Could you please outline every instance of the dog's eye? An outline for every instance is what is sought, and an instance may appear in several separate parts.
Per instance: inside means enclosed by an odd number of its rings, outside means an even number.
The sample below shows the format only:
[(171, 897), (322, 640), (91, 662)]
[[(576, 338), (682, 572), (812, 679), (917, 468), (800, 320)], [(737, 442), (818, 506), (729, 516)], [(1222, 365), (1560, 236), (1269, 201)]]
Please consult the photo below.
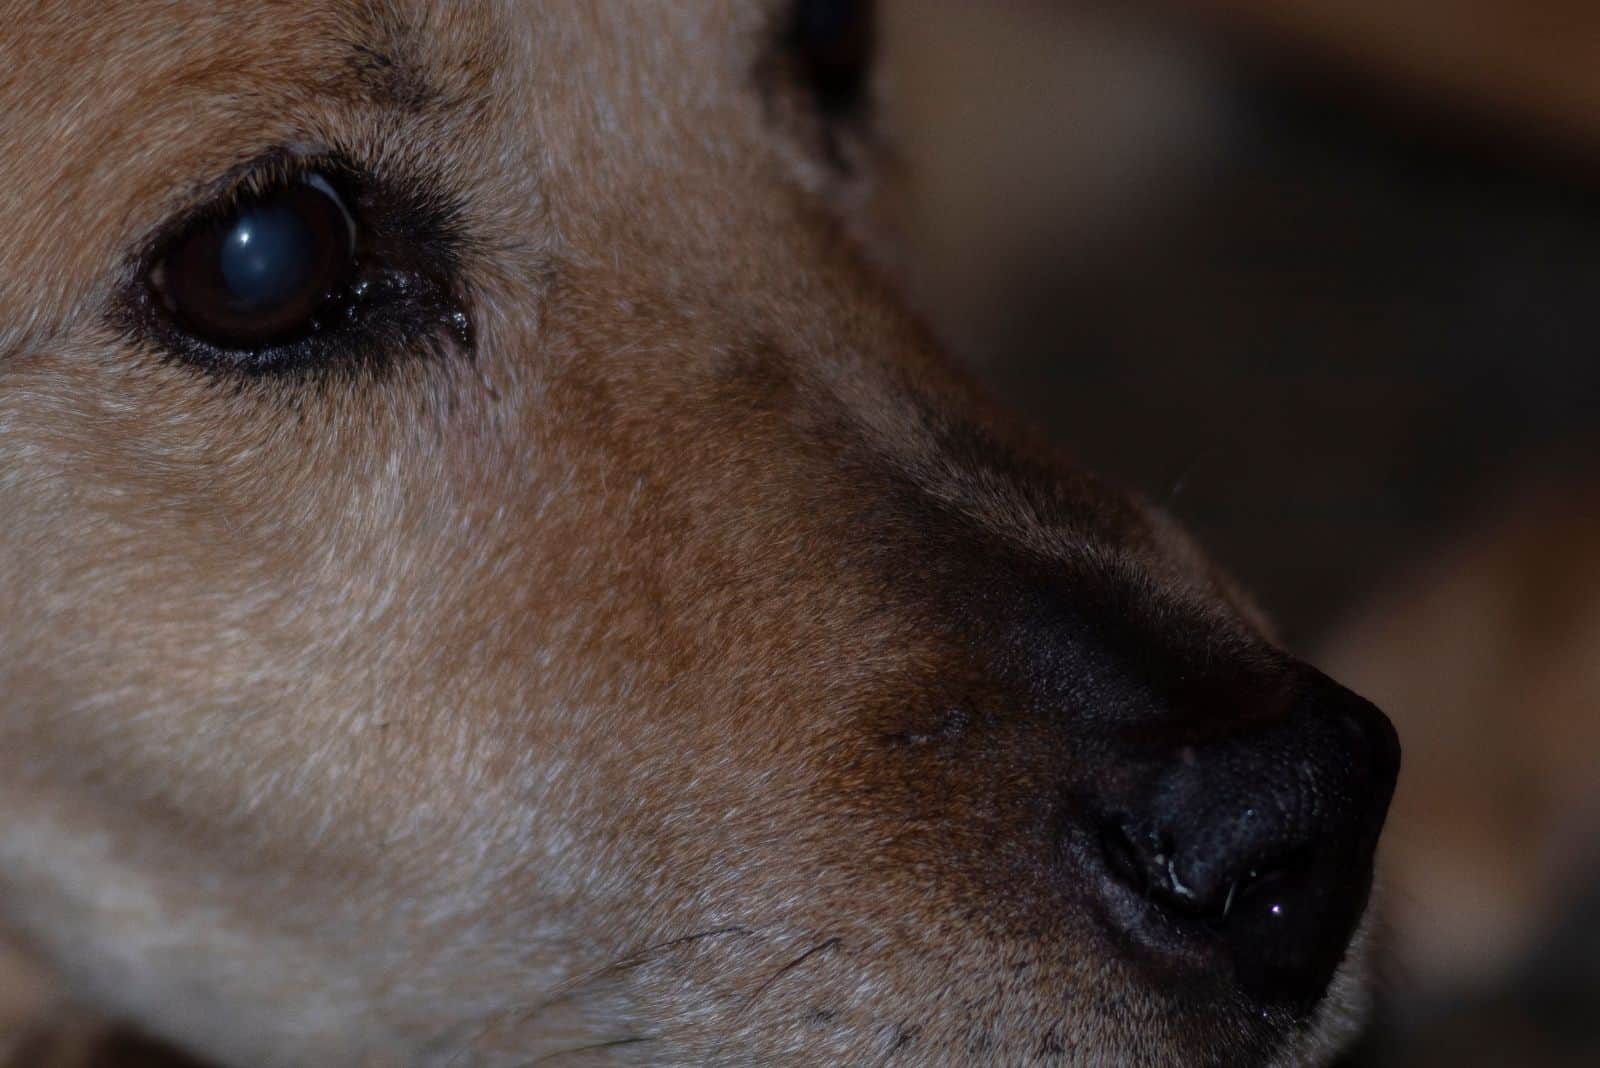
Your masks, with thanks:
[(876, 31), (875, 4), (870, 0), (799, 0), (792, 13), (787, 43), (801, 64), (801, 71), (810, 88), (818, 108), (829, 117), (844, 116), (859, 109), (865, 100), (875, 46)]
[(148, 281), (165, 308), (186, 331), (222, 350), (246, 350), (285, 342), (314, 333), (321, 325), (318, 317), (339, 301), (356, 273), (356, 223), (334, 187), (320, 175), (310, 174), (283, 188), (239, 199), (226, 213), (202, 222), (180, 238), (154, 266)]
[(133, 343), (215, 374), (377, 373), (404, 359), (441, 357), (474, 349), (463, 283), (464, 209), (444, 178), (423, 168), (386, 167), (381, 173), (335, 150), (312, 159), (275, 149), (237, 171), (230, 190), (165, 226), (132, 261), (136, 268), (107, 314)]

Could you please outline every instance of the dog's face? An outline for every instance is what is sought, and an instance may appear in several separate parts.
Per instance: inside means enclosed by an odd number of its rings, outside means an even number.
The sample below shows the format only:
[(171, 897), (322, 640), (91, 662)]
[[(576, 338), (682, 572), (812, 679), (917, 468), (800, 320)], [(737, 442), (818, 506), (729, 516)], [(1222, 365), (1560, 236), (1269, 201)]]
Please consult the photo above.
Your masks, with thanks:
[(1269, 645), (1230, 589), (1164, 519), (1021, 440), (930, 349), (856, 248), (872, 232), (871, 13), (866, 4), (553, 0), (524, 4), (10, 4), (0, 16), (0, 503), (0, 915), (56, 961), (82, 991), (216, 1057), (244, 1063), (520, 1063), (556, 1054), (609, 1063), (1312, 1063), (1338, 1045), (1360, 1014), (1359, 922), (1398, 754), (1378, 712)]

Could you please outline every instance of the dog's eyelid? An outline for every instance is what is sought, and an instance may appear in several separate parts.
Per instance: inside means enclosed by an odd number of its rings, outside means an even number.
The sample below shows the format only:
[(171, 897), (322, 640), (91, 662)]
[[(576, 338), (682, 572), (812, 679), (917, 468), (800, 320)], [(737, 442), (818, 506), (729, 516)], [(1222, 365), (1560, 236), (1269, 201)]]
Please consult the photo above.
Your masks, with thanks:
[[(387, 175), (359, 164), (350, 153), (302, 143), (270, 149), (204, 185), (141, 243), (110, 317), (131, 340), (150, 344), (186, 362), (225, 372), (263, 373), (347, 363), (372, 368), (398, 357), (397, 349), (437, 350), (440, 339), (448, 338), (454, 347), (470, 350), (472, 333), (459, 282), (460, 225), (454, 199), (440, 195), (441, 183), (386, 167)], [(205, 338), (181, 312), (170, 258), (212, 228), (237, 226), (240, 212), (267, 210), (296, 184), (318, 192), (320, 204), (333, 206), (332, 226), (343, 231), (353, 259), (351, 269), (307, 320), (303, 335), (236, 345)]]
[(155, 227), (155, 236), (143, 242), (147, 248), (159, 242), (160, 238), (207, 214), (224, 211), (240, 197), (258, 194), (269, 188), (312, 172), (339, 173), (353, 170), (345, 153), (334, 147), (306, 142), (292, 142), (242, 156), (219, 174), (201, 182), (188, 184), (163, 200), (162, 222)]

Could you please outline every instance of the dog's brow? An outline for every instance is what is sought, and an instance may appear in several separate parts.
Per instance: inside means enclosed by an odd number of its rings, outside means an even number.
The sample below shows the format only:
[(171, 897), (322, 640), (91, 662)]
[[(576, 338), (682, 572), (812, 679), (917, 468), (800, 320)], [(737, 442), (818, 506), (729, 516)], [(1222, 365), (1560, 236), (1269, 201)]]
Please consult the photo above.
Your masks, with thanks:
[(382, 37), (352, 41), (347, 64), (349, 94), (362, 99), (410, 112), (425, 111), (437, 105), (443, 97), (441, 91), (430, 82), (423, 65), (411, 51), (385, 33)]
[(410, 112), (429, 110), (441, 104), (445, 94), (430, 77), (426, 60), (428, 35), (425, 27), (394, 6), (386, 5), (362, 10), (357, 16), (356, 24), (349, 27), (343, 92), (360, 100)]

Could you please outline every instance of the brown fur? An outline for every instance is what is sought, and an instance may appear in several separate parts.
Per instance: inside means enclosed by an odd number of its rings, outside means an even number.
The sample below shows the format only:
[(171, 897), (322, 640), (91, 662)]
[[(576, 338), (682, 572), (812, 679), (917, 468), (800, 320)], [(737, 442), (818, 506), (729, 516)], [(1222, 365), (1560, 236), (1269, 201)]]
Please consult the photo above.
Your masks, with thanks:
[[(518, 1064), (574, 1050), (600, 1063), (1319, 1063), (1351, 1032), (1363, 1004), (1357, 951), (1309, 1021), (1165, 994), (1034, 856), (1040, 785), (1077, 754), (1058, 728), (1002, 716), (1016, 690), (986, 673), (988, 583), (1023, 569), (1168, 628), (1211, 658), (1265, 649), (1252, 614), (1162, 516), (1085, 478), (1012, 431), (932, 348), (871, 267), (873, 134), (818, 130), (770, 60), (775, 9), (762, 3), (557, 0), (532, 4), (297, 3), (7, 3), (0, 21), (0, 729), (0, 913), (85, 999), (228, 1063)], [(448, 333), (378, 369), (249, 379), (194, 367), (153, 345), (121, 309), (142, 249), (178, 214), (263, 151), (336, 148), (388, 180), (436, 193), (460, 254), (471, 346)]]

